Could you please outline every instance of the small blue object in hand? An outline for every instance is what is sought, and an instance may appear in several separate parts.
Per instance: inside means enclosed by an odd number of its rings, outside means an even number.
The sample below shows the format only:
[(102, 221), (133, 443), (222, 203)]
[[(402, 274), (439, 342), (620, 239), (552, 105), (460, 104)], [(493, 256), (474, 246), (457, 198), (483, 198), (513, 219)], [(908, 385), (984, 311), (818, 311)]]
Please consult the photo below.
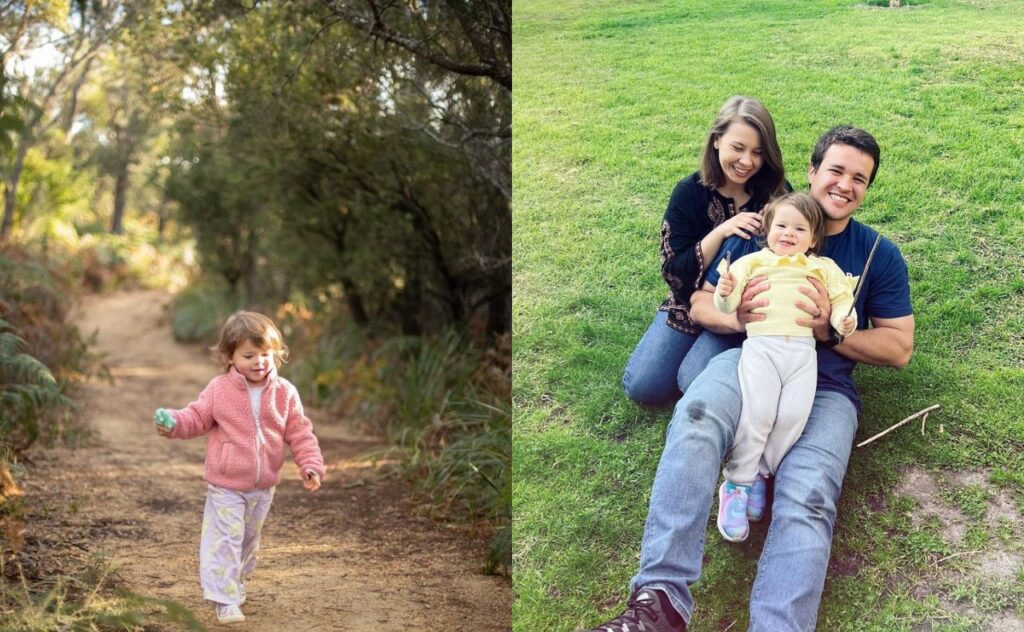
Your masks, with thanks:
[(161, 408), (156, 410), (154, 417), (154, 422), (158, 425), (169, 430), (175, 426), (175, 420), (165, 409)]

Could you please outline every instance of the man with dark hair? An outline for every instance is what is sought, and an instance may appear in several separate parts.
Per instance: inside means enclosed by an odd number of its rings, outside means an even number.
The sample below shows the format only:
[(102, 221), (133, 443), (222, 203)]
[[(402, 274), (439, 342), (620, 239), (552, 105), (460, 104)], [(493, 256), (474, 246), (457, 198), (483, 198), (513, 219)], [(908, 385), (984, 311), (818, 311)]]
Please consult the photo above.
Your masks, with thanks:
[[(771, 632), (814, 629), (828, 563), (837, 505), (856, 429), (860, 404), (851, 376), (857, 362), (901, 368), (911, 360), (914, 326), (906, 265), (896, 245), (882, 238), (857, 300), (858, 330), (843, 339), (829, 324), (831, 309), (824, 286), (810, 278), (813, 289), (800, 288), (808, 299), (797, 304), (808, 316), (795, 322), (813, 329), (818, 355), (818, 383), (814, 404), (804, 432), (779, 465), (774, 481), (772, 518), (750, 600), (750, 629)], [(733, 338), (716, 335), (742, 333), (746, 323), (765, 318), (754, 311), (768, 302), (756, 297), (767, 288), (763, 280), (751, 279), (735, 314), (723, 314), (711, 304), (718, 278), (715, 262), (702, 289), (692, 295), (692, 316), (707, 330), (697, 343), (728, 349), (713, 358), (676, 405), (653, 486), (641, 549), (640, 570), (631, 582), (631, 594), (625, 613), (593, 630), (604, 632), (683, 632), (695, 606), (689, 587), (700, 578), (704, 537), (722, 461), (733, 441), (741, 405), (737, 374), (739, 351)], [(876, 173), (880, 157), (878, 145), (869, 132), (842, 125), (823, 134), (814, 149), (808, 169), (809, 192), (826, 213), (826, 238), (824, 253), (849, 274), (862, 275), (877, 232), (852, 219)], [(734, 237), (721, 247), (719, 258), (731, 251), (733, 260), (758, 248), (755, 241)]]

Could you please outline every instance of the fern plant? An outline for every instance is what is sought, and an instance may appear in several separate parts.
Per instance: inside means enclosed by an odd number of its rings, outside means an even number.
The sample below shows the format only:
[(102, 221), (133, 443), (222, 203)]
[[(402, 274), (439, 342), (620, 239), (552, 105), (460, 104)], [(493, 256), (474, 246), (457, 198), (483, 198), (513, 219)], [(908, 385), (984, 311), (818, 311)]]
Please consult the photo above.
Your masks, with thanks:
[(36, 358), (21, 351), (26, 345), (13, 325), (0, 318), (0, 436), (7, 447), (17, 450), (24, 449), (39, 437), (40, 429), (40, 417), (52, 410), (71, 407), (72, 403), (63, 393), (62, 389), (48, 368)]

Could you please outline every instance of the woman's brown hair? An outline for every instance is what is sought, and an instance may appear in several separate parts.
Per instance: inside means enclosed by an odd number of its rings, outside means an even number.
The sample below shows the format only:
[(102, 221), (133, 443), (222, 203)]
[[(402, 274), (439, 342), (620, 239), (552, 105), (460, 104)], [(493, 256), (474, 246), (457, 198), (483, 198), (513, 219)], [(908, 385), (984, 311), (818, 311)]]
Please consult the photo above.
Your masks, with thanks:
[(701, 156), (700, 179), (705, 186), (716, 189), (726, 184), (726, 177), (719, 160), (719, 151), (714, 145), (726, 132), (731, 124), (738, 121), (744, 122), (758, 131), (762, 145), (763, 164), (756, 174), (747, 181), (745, 188), (752, 197), (766, 200), (772, 197), (785, 193), (785, 181), (783, 160), (772, 117), (763, 104), (756, 99), (742, 96), (733, 96), (727, 100), (718, 113), (711, 127)]

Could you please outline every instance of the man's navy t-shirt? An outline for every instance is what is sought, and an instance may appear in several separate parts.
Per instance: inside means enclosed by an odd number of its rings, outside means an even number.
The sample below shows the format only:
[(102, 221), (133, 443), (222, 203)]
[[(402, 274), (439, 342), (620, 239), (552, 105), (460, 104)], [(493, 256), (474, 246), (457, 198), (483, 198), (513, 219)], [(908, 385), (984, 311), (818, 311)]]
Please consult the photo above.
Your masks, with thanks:
[[(897, 318), (912, 314), (907, 266), (897, 246), (883, 237), (876, 252), (856, 305), (859, 329), (867, 329), (870, 318)], [(861, 274), (878, 232), (852, 219), (841, 233), (827, 237), (822, 254), (834, 260), (842, 270), (855, 276)], [(851, 376), (856, 362), (818, 344), (817, 353), (819, 390), (839, 392), (849, 397), (860, 411), (861, 405)], [(732, 260), (762, 249), (755, 238), (747, 240), (734, 236), (726, 240), (709, 269), (706, 280), (716, 286), (719, 278), (717, 270), (718, 262), (726, 252), (732, 252)]]

